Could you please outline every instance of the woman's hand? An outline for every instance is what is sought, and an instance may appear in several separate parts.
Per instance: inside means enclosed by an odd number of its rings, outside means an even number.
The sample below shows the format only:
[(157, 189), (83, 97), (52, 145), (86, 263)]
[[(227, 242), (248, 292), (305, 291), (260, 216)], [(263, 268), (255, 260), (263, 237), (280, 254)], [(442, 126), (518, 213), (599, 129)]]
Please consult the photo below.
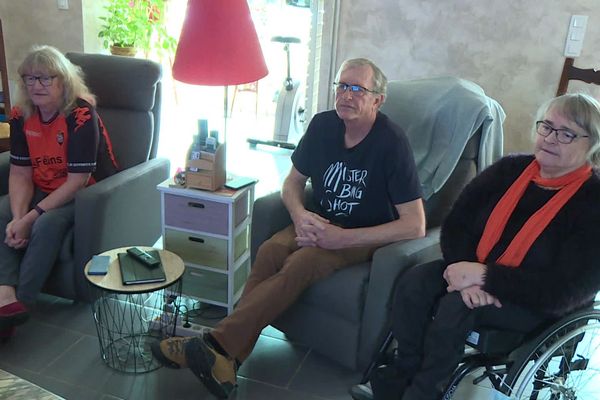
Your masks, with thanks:
[(488, 293), (482, 290), (480, 286), (475, 285), (464, 289), (460, 290), (461, 297), (466, 306), (470, 309), (494, 304), (497, 308), (501, 308), (502, 306), (501, 302), (495, 297)]
[(448, 284), (447, 292), (458, 291), (474, 285), (482, 286), (484, 283), (484, 278), (486, 270), (486, 265), (476, 262), (462, 261), (448, 265), (443, 274), (444, 278)]
[(29, 237), (30, 236), (32, 223), (28, 223), (25, 217), (18, 219), (14, 219), (8, 223), (6, 228), (5, 243), (9, 247), (17, 249), (23, 248), (27, 246)]

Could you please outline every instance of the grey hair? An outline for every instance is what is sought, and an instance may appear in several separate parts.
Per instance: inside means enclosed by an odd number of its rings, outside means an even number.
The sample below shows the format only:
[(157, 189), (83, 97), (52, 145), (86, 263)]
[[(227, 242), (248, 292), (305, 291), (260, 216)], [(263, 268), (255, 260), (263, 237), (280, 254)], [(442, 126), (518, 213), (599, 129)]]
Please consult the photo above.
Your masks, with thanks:
[[(589, 95), (581, 93), (564, 94), (548, 101), (539, 108), (536, 120), (543, 120), (546, 113), (552, 109), (561, 115), (575, 123), (589, 135), (590, 145), (590, 149), (588, 152), (587, 159), (593, 167), (600, 167), (600, 104), (596, 99)], [(536, 128), (534, 124), (533, 130), (534, 136)]]
[(370, 60), (365, 58), (356, 58), (352, 59), (349, 59), (343, 62), (338, 71), (336, 75), (335, 81), (338, 82), (342, 72), (347, 68), (354, 67), (369, 66), (373, 72), (373, 87), (368, 89), (375, 91), (375, 92), (384, 96), (384, 100), (387, 93), (387, 78), (380, 68), (376, 64)]
[[(73, 64), (55, 47), (43, 45), (45, 46), (34, 46), (17, 69), (18, 73), (21, 76), (37, 71), (43, 71), (51, 75), (56, 75), (63, 85), (63, 101), (58, 110), (64, 114), (68, 114), (74, 108), (78, 98), (82, 98), (94, 105), (95, 105), (95, 98), (86, 85), (83, 78), (83, 73), (80, 67)], [(27, 88), (22, 79), (19, 82), (16, 104), (21, 108), (26, 119), (35, 112), (35, 107), (28, 94)]]

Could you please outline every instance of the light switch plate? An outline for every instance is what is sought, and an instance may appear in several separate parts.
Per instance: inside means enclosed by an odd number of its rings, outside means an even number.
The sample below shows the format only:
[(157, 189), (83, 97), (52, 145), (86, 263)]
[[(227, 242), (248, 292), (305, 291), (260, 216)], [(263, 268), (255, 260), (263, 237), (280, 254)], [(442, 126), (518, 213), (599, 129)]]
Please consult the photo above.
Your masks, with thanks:
[(57, 0), (57, 5), (58, 9), (63, 10), (68, 10), (69, 8), (68, 0)]
[(565, 49), (564, 53), (565, 57), (576, 57), (580, 56), (583, 46), (583, 42), (587, 25), (588, 16), (582, 15), (572, 15), (567, 35), (567, 39), (565, 45)]

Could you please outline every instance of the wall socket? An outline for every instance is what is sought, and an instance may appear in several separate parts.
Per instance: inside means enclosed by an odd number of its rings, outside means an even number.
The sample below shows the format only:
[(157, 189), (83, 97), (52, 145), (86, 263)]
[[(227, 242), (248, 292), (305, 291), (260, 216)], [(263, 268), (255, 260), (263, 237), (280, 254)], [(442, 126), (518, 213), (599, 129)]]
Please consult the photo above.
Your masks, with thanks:
[(69, 8), (68, 0), (57, 0), (57, 5), (58, 9), (63, 10), (68, 10)]

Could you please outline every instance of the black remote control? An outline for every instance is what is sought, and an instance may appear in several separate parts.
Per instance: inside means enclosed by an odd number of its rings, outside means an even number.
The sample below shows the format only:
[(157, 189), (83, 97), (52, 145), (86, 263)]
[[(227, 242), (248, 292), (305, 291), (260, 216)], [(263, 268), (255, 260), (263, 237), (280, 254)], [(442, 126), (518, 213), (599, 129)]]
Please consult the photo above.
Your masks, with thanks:
[(127, 253), (136, 259), (149, 267), (154, 267), (160, 264), (160, 260), (156, 259), (155, 257), (143, 250), (136, 247), (132, 247), (127, 249)]

